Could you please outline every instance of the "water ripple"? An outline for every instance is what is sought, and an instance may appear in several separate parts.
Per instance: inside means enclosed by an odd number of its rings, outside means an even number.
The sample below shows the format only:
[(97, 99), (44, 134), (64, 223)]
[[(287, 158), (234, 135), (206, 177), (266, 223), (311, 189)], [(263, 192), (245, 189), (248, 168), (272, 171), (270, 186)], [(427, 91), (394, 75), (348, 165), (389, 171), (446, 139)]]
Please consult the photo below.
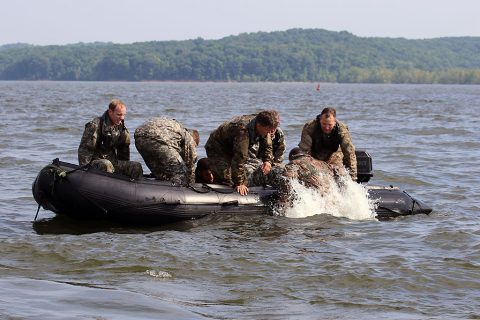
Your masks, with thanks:
[[(475, 169), (480, 167), (479, 114), (480, 90), (478, 86), (364, 85), (323, 84), (319, 93), (312, 83), (170, 83), (11, 82), (0, 82), (1, 149), (0, 226), (1, 314), (11, 318), (37, 318), (194, 319), (202, 318), (231, 319), (247, 318), (280, 319), (344, 318), (349, 319), (409, 319), (480, 318), (480, 277), (479, 181)], [(256, 112), (264, 108), (278, 108), (289, 148), (298, 144), (303, 124), (316, 116), (325, 105), (336, 106), (339, 120), (348, 123), (356, 148), (367, 150), (373, 156), (374, 176), (370, 185), (396, 185), (435, 208), (433, 214), (398, 218), (388, 222), (327, 214), (309, 214), (301, 218), (242, 215), (211, 217), (152, 228), (131, 228), (99, 221), (77, 221), (40, 209), (38, 221), (32, 223), (37, 207), (31, 194), (31, 185), (39, 170), (54, 158), (76, 162), (78, 145), (85, 123), (104, 111), (109, 99), (120, 97), (128, 105), (127, 126), (131, 132), (149, 117), (165, 115), (176, 118), (187, 126), (197, 128), (201, 135), (200, 156), (206, 154), (203, 145), (211, 131), (222, 122), (236, 115)], [(142, 160), (135, 148), (131, 148), (132, 159)]]

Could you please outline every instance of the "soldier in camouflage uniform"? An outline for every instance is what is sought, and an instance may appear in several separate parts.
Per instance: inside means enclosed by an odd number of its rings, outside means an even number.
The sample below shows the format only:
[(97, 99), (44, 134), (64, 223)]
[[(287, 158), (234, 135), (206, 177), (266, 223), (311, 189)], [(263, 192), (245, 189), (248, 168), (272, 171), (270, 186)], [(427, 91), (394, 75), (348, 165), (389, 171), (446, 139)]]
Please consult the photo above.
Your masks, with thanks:
[(245, 165), (247, 172), (248, 185), (272, 185), (272, 179), (275, 179), (276, 174), (278, 174), (283, 167), (284, 153), (286, 149), (285, 138), (284, 133), (279, 126), (272, 137), (272, 147), (273, 157), (272, 172), (265, 176), (261, 170), (262, 160), (258, 157), (265, 152), (260, 147), (258, 143), (253, 145), (249, 148), (249, 157), (247, 160)]
[(330, 190), (332, 180), (339, 184), (339, 177), (347, 174), (345, 170), (341, 171), (324, 161), (318, 160), (307, 154), (300, 148), (296, 147), (291, 150), (289, 154), (289, 163), (285, 165), (284, 169), (275, 181), (274, 185), (279, 191), (280, 200), (279, 202), (281, 207), (286, 207), (291, 205), (296, 196), (295, 192), (292, 188), (291, 184), (291, 180), (294, 179), (298, 180), (301, 184), (308, 188), (317, 190), (321, 196), (325, 194)]
[(197, 157), (196, 148), (199, 142), (198, 130), (190, 130), (185, 127), (174, 119), (169, 119), (162, 117), (158, 117), (147, 121), (137, 128), (134, 134), (136, 147), (154, 176), (159, 180), (170, 181), (176, 185), (181, 185), (185, 186), (195, 182), (194, 167)]
[(130, 157), (129, 144), (130, 146), (130, 135), (124, 123), (124, 119), (126, 112), (126, 106), (121, 100), (115, 99), (110, 102), (108, 109), (101, 117), (95, 118), (86, 124), (78, 150), (78, 159), (81, 166), (89, 164), (98, 169), (112, 173), (114, 172), (123, 174), (135, 179), (143, 177), (143, 172), (141, 164), (135, 161), (129, 161)]
[[(277, 127), (277, 129), (273, 135), (272, 140), (273, 166), (280, 166), (284, 159), (284, 153), (286, 149), (285, 138), (284, 134), (280, 127)], [(249, 159), (255, 160), (259, 160), (260, 163), (259, 155), (265, 153), (260, 148), (259, 142), (249, 147)]]
[(202, 158), (197, 161), (197, 165), (195, 171), (195, 182), (198, 183), (211, 184), (215, 183), (215, 182), (212, 170), (211, 171), (210, 164), (208, 158)]
[(303, 151), (317, 159), (321, 160), (340, 168), (345, 166), (348, 170), (352, 180), (357, 181), (357, 163), (354, 146), (347, 125), (337, 120), (336, 119), (336, 109), (329, 107), (323, 109), (321, 113), (315, 119), (308, 122), (304, 125), (301, 136), (301, 140), (299, 146)]
[(279, 124), (279, 119), (278, 112), (273, 110), (266, 110), (256, 114), (239, 116), (223, 123), (215, 130), (210, 135), (205, 148), (216, 182), (231, 185), (242, 195), (248, 194), (248, 184), (245, 164), (248, 158), (249, 147), (259, 142), (259, 147), (263, 150), (261, 155), (259, 155), (263, 162), (261, 168), (263, 174), (268, 174), (271, 169), (273, 161), (272, 146), (270, 135), (274, 133)]

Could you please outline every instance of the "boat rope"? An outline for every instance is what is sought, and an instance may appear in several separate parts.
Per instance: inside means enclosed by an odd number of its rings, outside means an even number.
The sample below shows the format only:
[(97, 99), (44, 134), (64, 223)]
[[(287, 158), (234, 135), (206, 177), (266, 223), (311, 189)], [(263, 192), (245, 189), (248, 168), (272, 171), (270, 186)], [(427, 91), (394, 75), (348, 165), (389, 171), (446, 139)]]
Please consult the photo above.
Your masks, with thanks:
[(202, 185), (201, 189), (194, 187), (196, 186), (189, 185), (188, 188), (198, 193), (208, 193), (212, 191), (213, 189), (208, 186), (209, 185), (203, 184)]
[[(54, 176), (54, 178), (51, 187), (52, 188), (51, 192), (52, 196), (55, 192), (58, 181), (63, 180), (68, 181), (67, 176), (69, 174), (79, 170), (82, 170), (87, 167), (90, 167), (90, 163), (86, 164), (87, 165), (80, 166), (72, 170), (68, 171), (62, 170), (60, 167), (60, 162), (58, 158), (57, 158), (52, 161), (52, 165), (50, 165), (50, 171)], [(102, 211), (106, 215), (108, 215), (108, 210), (104, 208), (91, 199), (87, 197), (74, 186), (74, 190), (80, 194), (85, 200), (93, 204), (97, 208)]]
[(38, 216), (38, 215), (41, 205), (42, 202), (41, 199), (40, 199), (36, 213), (34, 220), (34, 222), (35, 222)]
[[(67, 175), (76, 171), (91, 167), (91, 163), (90, 162), (84, 165), (80, 166), (72, 170), (68, 171), (60, 170), (64, 172), (64, 175)], [(60, 165), (60, 161), (59, 158), (57, 158), (52, 161), (52, 165), (53, 165), (59, 169)]]
[(394, 210), (390, 208), (383, 206), (378, 206), (377, 208), (383, 209), (389, 212), (394, 213), (400, 216), (401, 215), (403, 215), (400, 211)]
[(405, 193), (412, 201), (412, 206), (410, 210), (410, 213), (413, 214), (415, 205), (417, 204), (417, 201), (412, 197), (404, 190), (403, 193)]
[(198, 193), (208, 193), (212, 191), (222, 194), (230, 194), (234, 192), (234, 189), (227, 186), (224, 187), (223, 184), (221, 187), (217, 188), (211, 186), (211, 185), (203, 183), (201, 187), (201, 189), (196, 188), (195, 186), (189, 185), (188, 188)]
[[(41, 205), (43, 202), (43, 193), (44, 192), (40, 191), (38, 193), (38, 206), (34, 220), (34, 222), (35, 222), (38, 216)], [(38, 182), (38, 176), (35, 180), (34, 184), (37, 184)]]
[(205, 189), (206, 188), (208, 188), (212, 191), (214, 191), (218, 193), (225, 194), (230, 194), (234, 192), (234, 189), (232, 188), (227, 188), (227, 185), (226, 188), (215, 188), (207, 184), (204, 184)]

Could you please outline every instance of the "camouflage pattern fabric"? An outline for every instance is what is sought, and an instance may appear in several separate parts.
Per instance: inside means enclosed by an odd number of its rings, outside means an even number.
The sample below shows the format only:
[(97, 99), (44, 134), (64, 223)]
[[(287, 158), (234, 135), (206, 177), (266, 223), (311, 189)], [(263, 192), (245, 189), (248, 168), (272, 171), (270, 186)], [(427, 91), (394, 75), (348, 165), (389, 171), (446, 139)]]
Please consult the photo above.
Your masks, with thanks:
[(248, 182), (247, 186), (257, 186), (272, 185), (277, 175), (283, 168), (284, 153), (286, 149), (285, 138), (283, 131), (279, 128), (277, 128), (272, 140), (273, 161), (272, 170), (268, 175), (264, 175), (261, 169), (263, 164), (262, 160), (257, 157), (264, 153), (260, 146), (259, 142), (253, 145), (249, 148), (249, 158), (246, 160), (245, 167)]
[(155, 177), (160, 180), (169, 181), (177, 185), (187, 185), (195, 182), (194, 166), (197, 159), (196, 144), (191, 134), (184, 126), (174, 119), (160, 117), (149, 120), (137, 128), (134, 134), (136, 147), (143, 158), (147, 166)]
[(229, 185), (231, 186), (233, 185), (231, 171), (231, 163), (228, 159), (224, 159), (221, 155), (217, 156), (210, 152), (210, 157), (207, 151), (207, 156), (209, 160), (210, 168), (214, 177), (214, 181), (219, 184)]
[(294, 178), (307, 187), (317, 189), (323, 194), (329, 190), (329, 186), (324, 183), (328, 177), (335, 177), (332, 166), (323, 161), (318, 160), (308, 155), (305, 155), (289, 162), (285, 167), (282, 175), (288, 178)]
[[(319, 194), (323, 195), (329, 191), (331, 187), (330, 183), (335, 180), (331, 178), (339, 178), (337, 177), (343, 174), (337, 170), (331, 165), (323, 161), (318, 160), (308, 155), (304, 155), (293, 160), (286, 164), (282, 172), (276, 178), (274, 186), (279, 190), (280, 199), (280, 203), (284, 205), (290, 205), (295, 197), (295, 193), (290, 182), (293, 178), (297, 180), (307, 188), (318, 190)], [(346, 174), (345, 169), (342, 173)]]
[(99, 160), (94, 160), (90, 163), (92, 167), (106, 172), (113, 173), (115, 172), (115, 169), (111, 161), (104, 159), (97, 159)]
[(246, 178), (247, 183), (245, 184), (248, 186), (261, 185), (265, 184), (263, 182), (263, 173), (261, 170), (263, 163), (261, 159), (249, 157), (245, 162), (244, 167)]
[(247, 169), (247, 186), (273, 186), (277, 184), (276, 181), (283, 171), (285, 166), (283, 164), (272, 167), (269, 173), (265, 175), (261, 169), (261, 163), (256, 165), (255, 167), (251, 167), (251, 163), (247, 163), (246, 167)]
[(130, 177), (134, 179), (139, 179), (143, 177), (143, 169), (141, 163), (136, 161), (126, 161), (118, 160), (114, 165), (114, 169), (116, 173), (120, 173)]
[(137, 179), (143, 176), (143, 170), (141, 164), (135, 161), (129, 161), (130, 155), (129, 147), (130, 143), (130, 136), (128, 130), (123, 123), (117, 126), (111, 124), (107, 112), (101, 116), (94, 119), (86, 124), (78, 150), (78, 159), (81, 166), (89, 164), (98, 169), (112, 173), (114, 172), (126, 175), (132, 178)]
[[(272, 139), (272, 145), (273, 161), (272, 166), (274, 166), (282, 164), (284, 160), (284, 155), (286, 148), (285, 137), (283, 131), (278, 127)], [(259, 143), (257, 143), (252, 145), (249, 149), (249, 160), (258, 159), (259, 155), (264, 153), (260, 147)]]
[(337, 120), (337, 124), (331, 134), (326, 134), (322, 132), (317, 120), (316, 119), (306, 123), (302, 131), (301, 140), (298, 146), (305, 152), (311, 155), (315, 158), (326, 162), (340, 168), (344, 166), (348, 169), (350, 175), (353, 180), (357, 180), (357, 162), (355, 154), (355, 149), (347, 125)]
[(249, 148), (257, 142), (263, 151), (259, 156), (262, 162), (273, 162), (272, 146), (272, 142), (269, 134), (265, 139), (255, 134), (255, 123), (256, 114), (248, 115), (239, 116), (223, 123), (215, 130), (211, 133), (207, 142), (205, 148), (215, 180), (221, 183), (236, 186), (248, 184), (247, 175), (245, 164), (249, 156)]

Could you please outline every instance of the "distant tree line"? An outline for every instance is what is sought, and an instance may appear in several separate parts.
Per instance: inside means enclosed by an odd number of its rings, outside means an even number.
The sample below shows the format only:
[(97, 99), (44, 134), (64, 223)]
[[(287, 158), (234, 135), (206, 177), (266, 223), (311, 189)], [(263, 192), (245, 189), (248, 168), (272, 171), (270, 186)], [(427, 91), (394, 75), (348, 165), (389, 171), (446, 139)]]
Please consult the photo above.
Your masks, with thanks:
[(159, 41), (128, 44), (100, 43), (83, 43), (59, 46), (35, 46), (26, 44), (0, 45), (0, 80), (138, 81), (296, 81), (356, 83), (417, 83), (480, 84), (480, 37), (460, 37), (414, 40), (399, 38), (361, 38), (346, 32), (333, 32), (320, 29), (292, 29), (280, 32), (260, 32), (227, 37), (217, 40), (198, 39), (182, 41)]

